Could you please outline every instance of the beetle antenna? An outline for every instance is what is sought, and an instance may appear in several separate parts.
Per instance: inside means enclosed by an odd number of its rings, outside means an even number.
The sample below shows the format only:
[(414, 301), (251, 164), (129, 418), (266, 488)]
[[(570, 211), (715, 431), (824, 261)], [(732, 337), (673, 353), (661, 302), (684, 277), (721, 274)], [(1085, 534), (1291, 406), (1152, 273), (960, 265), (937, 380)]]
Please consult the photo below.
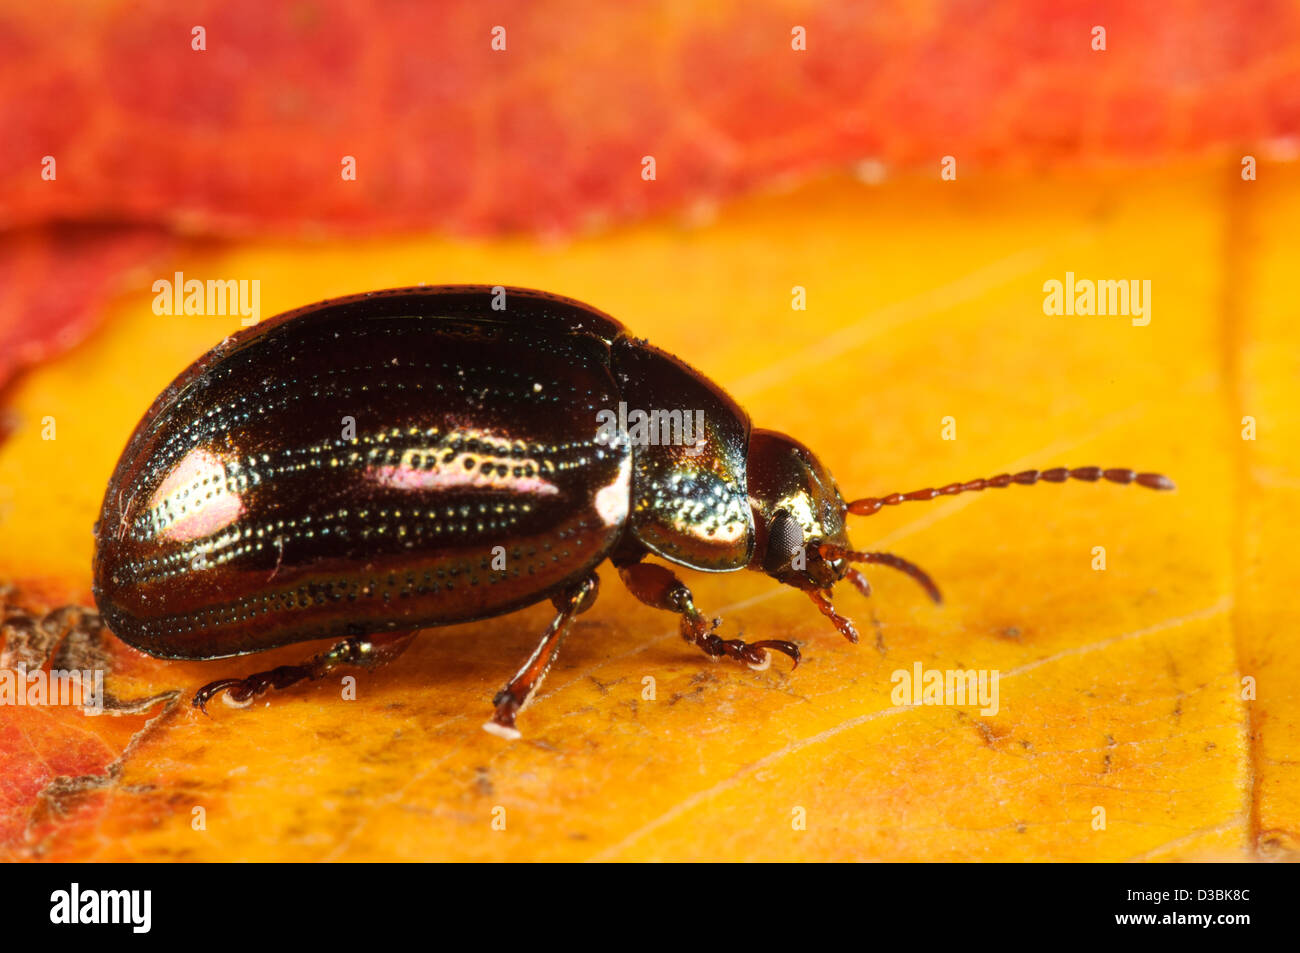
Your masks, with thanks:
[(1031, 485), (1040, 480), (1057, 483), (1071, 479), (1092, 482), (1102, 479), (1119, 484), (1135, 484), (1157, 490), (1171, 490), (1176, 487), (1169, 478), (1157, 473), (1138, 473), (1130, 469), (1119, 468), (1105, 469), (1094, 466), (1071, 468), (1060, 467), (1046, 470), (1026, 470), (1015, 474), (1005, 473), (986, 479), (978, 479), (963, 483), (954, 483), (938, 488), (927, 488), (907, 493), (894, 493), (884, 497), (867, 497), (847, 503), (848, 512), (855, 515), (872, 515), (887, 505), (897, 505), (905, 501), (925, 501), (966, 492), (981, 491), (987, 488), (1004, 488), (1012, 484)]

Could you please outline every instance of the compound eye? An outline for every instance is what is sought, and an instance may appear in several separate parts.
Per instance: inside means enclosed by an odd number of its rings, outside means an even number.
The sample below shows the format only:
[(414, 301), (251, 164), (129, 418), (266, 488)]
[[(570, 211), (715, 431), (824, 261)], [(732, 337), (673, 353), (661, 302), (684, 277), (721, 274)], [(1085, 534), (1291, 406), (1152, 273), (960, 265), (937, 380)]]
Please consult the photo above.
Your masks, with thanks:
[(779, 510), (769, 525), (769, 535), (764, 560), (764, 570), (769, 573), (776, 573), (791, 568), (793, 557), (804, 547), (804, 538), (802, 529), (793, 517), (786, 510)]

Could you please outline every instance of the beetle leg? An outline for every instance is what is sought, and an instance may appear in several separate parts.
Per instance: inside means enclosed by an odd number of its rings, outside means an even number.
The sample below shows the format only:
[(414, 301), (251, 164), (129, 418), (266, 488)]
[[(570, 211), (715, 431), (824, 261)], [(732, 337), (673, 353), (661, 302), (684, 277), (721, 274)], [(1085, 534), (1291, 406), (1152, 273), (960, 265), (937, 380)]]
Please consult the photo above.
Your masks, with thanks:
[(690, 590), (667, 568), (655, 564), (637, 562), (619, 567), (619, 573), (629, 591), (642, 602), (653, 607), (682, 615), (681, 634), (686, 641), (697, 646), (712, 658), (729, 657), (745, 663), (757, 670), (764, 670), (770, 666), (770, 651), (782, 652), (792, 658), (796, 668), (800, 660), (800, 651), (794, 643), (782, 640), (767, 640), (749, 644), (741, 640), (725, 640), (713, 633), (721, 619), (706, 620), (694, 604)]
[(836, 627), (841, 634), (852, 643), (856, 643), (860, 640), (852, 620), (838, 614), (834, 608), (829, 595), (830, 589), (823, 592), (814, 589), (805, 591), (809, 597), (817, 607)]
[(248, 707), (256, 697), (272, 688), (281, 689), (303, 680), (318, 680), (341, 665), (377, 667), (391, 661), (402, 653), (420, 630), (386, 633), (351, 637), (339, 642), (326, 652), (318, 655), (303, 664), (282, 666), (242, 678), (228, 678), (209, 683), (196, 692), (192, 704), (206, 713), (206, 703), (218, 694), (225, 692), (224, 700), (232, 707)]
[(515, 717), (533, 698), (558, 654), (558, 650), (574, 618), (594, 604), (598, 591), (599, 580), (595, 574), (591, 574), (569, 590), (552, 597), (552, 602), (558, 611), (533, 653), (511, 680), (492, 698), (496, 709), (491, 720), (483, 725), (484, 730), (509, 740), (516, 740), (521, 736), (515, 725)]

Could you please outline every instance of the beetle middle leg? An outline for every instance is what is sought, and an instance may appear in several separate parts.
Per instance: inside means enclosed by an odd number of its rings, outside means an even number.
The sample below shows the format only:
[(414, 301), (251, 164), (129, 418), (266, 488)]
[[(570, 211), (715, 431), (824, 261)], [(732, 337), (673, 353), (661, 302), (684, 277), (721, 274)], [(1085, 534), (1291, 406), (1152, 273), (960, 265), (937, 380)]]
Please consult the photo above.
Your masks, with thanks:
[(770, 664), (769, 650), (779, 651), (791, 657), (797, 667), (801, 654), (794, 643), (782, 640), (771, 640), (749, 643), (737, 639), (725, 640), (714, 633), (721, 619), (707, 620), (696, 607), (690, 589), (665, 567), (639, 561), (619, 566), (619, 573), (625, 585), (636, 598), (653, 608), (674, 612), (682, 616), (681, 633), (685, 640), (697, 646), (712, 658), (728, 657), (741, 661), (758, 670), (766, 669)]
[(598, 577), (592, 573), (570, 588), (552, 597), (552, 602), (558, 611), (532, 654), (523, 666), (492, 699), (496, 709), (491, 720), (483, 725), (484, 730), (510, 740), (518, 739), (521, 735), (515, 726), (516, 715), (530, 702), (557, 656), (560, 645), (568, 631), (574, 618), (592, 606), (597, 598), (599, 582)]
[(247, 707), (257, 697), (270, 689), (282, 689), (303, 680), (319, 680), (341, 665), (351, 665), (370, 668), (389, 663), (403, 652), (420, 630), (349, 637), (337, 643), (333, 647), (302, 664), (282, 666), (242, 678), (228, 678), (209, 683), (196, 692), (192, 704), (206, 713), (206, 703), (218, 694), (225, 692), (224, 701), (233, 707)]

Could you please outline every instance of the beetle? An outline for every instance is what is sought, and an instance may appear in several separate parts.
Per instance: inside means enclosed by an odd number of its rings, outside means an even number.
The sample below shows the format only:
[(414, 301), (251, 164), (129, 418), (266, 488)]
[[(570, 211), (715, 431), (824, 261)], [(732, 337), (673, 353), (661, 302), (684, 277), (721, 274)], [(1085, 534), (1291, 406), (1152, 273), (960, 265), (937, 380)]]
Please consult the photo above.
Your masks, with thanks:
[[(637, 600), (680, 616), (680, 634), (707, 655), (766, 668), (774, 651), (801, 660), (792, 641), (723, 639), (672, 570), (646, 558), (710, 573), (754, 569), (803, 592), (847, 639), (858, 641), (853, 623), (834, 609), (830, 590), (842, 580), (869, 594), (860, 565), (875, 564), (905, 572), (938, 603), (940, 592), (925, 571), (896, 555), (852, 549), (845, 519), (902, 503), (1041, 481), (1103, 480), (1164, 490), (1174, 485), (1160, 474), (1088, 467), (1031, 470), (905, 493), (845, 501), (831, 475), (810, 449), (786, 434), (752, 427), (746, 413), (725, 391), (676, 357), (632, 336), (613, 317), (570, 298), (518, 287), (460, 285), (391, 289), (323, 301), (283, 314), (228, 337), (185, 370), (155, 401), (131, 435), (107, 486), (95, 534), (93, 593), (103, 621), (121, 640), (150, 655), (172, 659), (219, 659), (309, 640), (336, 639), (335, 646), (303, 663), (205, 685), (192, 700), (199, 709), (217, 695), (239, 708), (268, 690), (323, 676), (342, 664), (373, 666), (392, 660), (421, 629), (503, 615), (549, 598), (556, 612), (529, 659), (496, 695), (488, 731), (515, 739), (517, 715), (534, 696), (572, 622), (597, 599), (597, 567), (608, 559)], [(610, 422), (613, 408), (686, 408), (702, 425), (694, 440), (658, 440), (664, 430)]]

